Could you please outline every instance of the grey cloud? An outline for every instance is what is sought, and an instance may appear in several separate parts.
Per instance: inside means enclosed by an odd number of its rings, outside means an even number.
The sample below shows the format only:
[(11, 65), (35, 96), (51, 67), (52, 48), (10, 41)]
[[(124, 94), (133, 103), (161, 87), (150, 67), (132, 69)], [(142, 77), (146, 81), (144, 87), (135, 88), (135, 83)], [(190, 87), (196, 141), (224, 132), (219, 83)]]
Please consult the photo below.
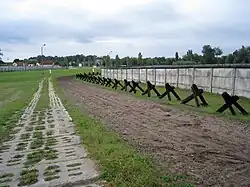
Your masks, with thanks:
[[(56, 39), (74, 39), (76, 34), (76, 36), (80, 34), (80, 32), (70, 28), (60, 25), (48, 24), (47, 22), (35, 21), (27, 21), (23, 20), (25, 21), (21, 21), (15, 22), (17, 21), (9, 22), (0, 22), (0, 42), (13, 43), (27, 43), (41, 39), (41, 38), (52, 37)], [(80, 40), (83, 42), (90, 42), (90, 40), (85, 39), (87, 40)], [(87, 35), (88, 38), (92, 35)]]
[[(52, 24), (45, 21), (31, 21), (27, 20), (19, 21), (12, 21), (0, 22), (0, 43), (26, 43), (34, 41), (41, 42), (40, 40), (48, 38), (53, 38), (53, 40), (72, 40), (81, 43), (92, 43), (101, 38), (110, 38), (135, 39), (140, 38), (151, 41), (153, 47), (147, 46), (146, 54), (154, 56), (155, 55), (163, 56), (162, 55), (174, 54), (175, 51), (184, 51), (190, 47), (195, 51), (200, 52), (203, 44), (208, 43), (217, 45), (228, 50), (232, 45), (236, 45), (245, 41), (250, 42), (248, 36), (250, 32), (250, 21), (248, 21), (249, 14), (246, 8), (250, 6), (249, 0), (238, 0), (240, 1), (231, 16), (224, 22), (198, 25), (186, 24), (186, 20), (192, 22), (176, 12), (170, 3), (162, 1), (156, 1), (150, 4), (137, 7), (127, 8), (115, 16), (105, 20), (99, 21), (95, 21), (84, 23), (85, 16), (84, 12), (76, 12), (64, 9), (57, 10), (55, 17), (65, 15), (65, 23), (57, 24)], [(75, 25), (68, 24), (69, 20), (73, 18), (78, 18)], [(131, 44), (130, 50), (140, 50)], [(87, 27), (82, 27), (81, 24), (87, 24)]]
[[(161, 38), (165, 36), (165, 33), (161, 32), (157, 25), (180, 20), (179, 16), (174, 10), (169, 3), (160, 1), (156, 1), (155, 3), (125, 10), (116, 16), (108, 20), (93, 22), (89, 23), (87, 28), (82, 28), (78, 25), (67, 27), (67, 23), (65, 21), (65, 25), (50, 24), (45, 21), (31, 21), (27, 20), (10, 22), (0, 22), (0, 27), (3, 28), (0, 32), (0, 40), (4, 42), (18, 42), (23, 43), (30, 42), (32, 38), (32, 40), (39, 40), (40, 38), (53, 37), (56, 39), (69, 39), (74, 40), (80, 43), (86, 43), (93, 42), (96, 38), (115, 37), (125, 38), (148, 37), (159, 37)], [(74, 17), (78, 17), (82, 16), (84, 19), (84, 14), (78, 12), (74, 12), (59, 10), (59, 14), (69, 14)]]
[[(82, 36), (90, 35), (93, 40), (96, 37), (115, 37), (130, 38), (147, 37), (162, 38), (167, 36), (170, 37), (174, 37), (175, 33), (170, 32), (166, 32), (166, 28), (169, 25), (167, 24), (181, 21), (182, 17), (174, 11), (173, 7), (169, 3), (160, 1), (156, 3), (126, 10), (125, 10), (119, 14), (115, 17), (108, 20), (94, 22), (90, 24), (89, 29), (82, 32)], [(81, 40), (81, 34), (79, 38)]]

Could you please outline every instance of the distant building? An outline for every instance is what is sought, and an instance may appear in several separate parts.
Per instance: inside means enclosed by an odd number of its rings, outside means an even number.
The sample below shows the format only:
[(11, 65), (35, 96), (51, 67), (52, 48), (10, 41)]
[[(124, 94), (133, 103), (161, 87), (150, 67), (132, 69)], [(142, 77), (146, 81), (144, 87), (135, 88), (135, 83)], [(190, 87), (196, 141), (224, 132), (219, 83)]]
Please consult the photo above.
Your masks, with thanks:
[(25, 66), (25, 63), (21, 61), (17, 61), (19, 62), (14, 62), (12, 65), (16, 67), (19, 66)]
[(41, 61), (39, 65), (45, 67), (53, 67), (55, 65), (55, 61), (51, 60), (45, 60)]
[(95, 64), (97, 66), (103, 65), (102, 64), (102, 59), (96, 59)]

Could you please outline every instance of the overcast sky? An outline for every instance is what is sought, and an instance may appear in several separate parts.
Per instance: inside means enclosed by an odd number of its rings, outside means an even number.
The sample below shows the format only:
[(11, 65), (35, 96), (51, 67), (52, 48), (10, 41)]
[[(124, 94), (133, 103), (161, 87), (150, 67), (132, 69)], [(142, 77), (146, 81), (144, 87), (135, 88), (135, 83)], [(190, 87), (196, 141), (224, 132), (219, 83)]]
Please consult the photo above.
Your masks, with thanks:
[(189, 48), (195, 52), (200, 53), (203, 45), (208, 44), (221, 47), (226, 54), (243, 45), (249, 45), (250, 39), (250, 11), (250, 0), (125, 0), (33, 0), (0, 0), (1, 13), (0, 14), (0, 47), (4, 53), (4, 59), (25, 58), (38, 55), (42, 44), (46, 42), (45, 55), (55, 55), (60, 56), (78, 54), (95, 54), (99, 56), (106, 55), (112, 50), (112, 58), (117, 54), (121, 57), (126, 56), (137, 56), (138, 52), (142, 52), (144, 57), (153, 56), (174, 56), (176, 51), (183, 55)]

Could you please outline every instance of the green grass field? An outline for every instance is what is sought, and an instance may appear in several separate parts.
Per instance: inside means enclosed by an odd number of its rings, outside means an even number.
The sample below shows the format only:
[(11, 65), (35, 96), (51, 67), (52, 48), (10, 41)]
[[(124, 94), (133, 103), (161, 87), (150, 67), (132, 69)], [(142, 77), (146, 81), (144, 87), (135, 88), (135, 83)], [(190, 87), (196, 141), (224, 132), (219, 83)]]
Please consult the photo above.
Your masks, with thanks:
[(35, 72), (29, 72), (31, 73), (23, 72), (10, 72), (6, 73), (0, 73), (0, 88), (1, 92), (0, 99), (0, 142), (7, 138), (8, 139), (10, 133), (15, 124), (18, 120), (24, 108), (30, 101), (32, 96), (38, 88), (38, 83), (42, 77), (41, 73)]

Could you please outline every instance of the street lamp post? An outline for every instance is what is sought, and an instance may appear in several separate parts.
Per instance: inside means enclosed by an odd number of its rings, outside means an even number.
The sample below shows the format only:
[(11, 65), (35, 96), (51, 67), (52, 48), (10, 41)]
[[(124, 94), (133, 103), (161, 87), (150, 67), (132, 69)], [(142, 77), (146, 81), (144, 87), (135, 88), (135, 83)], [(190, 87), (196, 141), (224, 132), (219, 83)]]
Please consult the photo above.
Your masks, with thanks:
[[(110, 54), (113, 52), (111, 51), (110, 51), (107, 56), (111, 57), (110, 56)], [(110, 59), (108, 58), (109, 63), (110, 61)], [(110, 65), (111, 67), (111, 64)]]
[(46, 45), (47, 44), (43, 44), (41, 47), (41, 56), (42, 66), (43, 68), (43, 54), (44, 56), (43, 52), (44, 54), (44, 49), (43, 49)]
[(106, 55), (108, 56), (103, 56), (103, 60), (105, 63), (105, 67), (109, 66), (108, 65), (108, 60), (107, 60), (109, 55), (110, 58), (110, 54), (113, 52), (111, 51)]

